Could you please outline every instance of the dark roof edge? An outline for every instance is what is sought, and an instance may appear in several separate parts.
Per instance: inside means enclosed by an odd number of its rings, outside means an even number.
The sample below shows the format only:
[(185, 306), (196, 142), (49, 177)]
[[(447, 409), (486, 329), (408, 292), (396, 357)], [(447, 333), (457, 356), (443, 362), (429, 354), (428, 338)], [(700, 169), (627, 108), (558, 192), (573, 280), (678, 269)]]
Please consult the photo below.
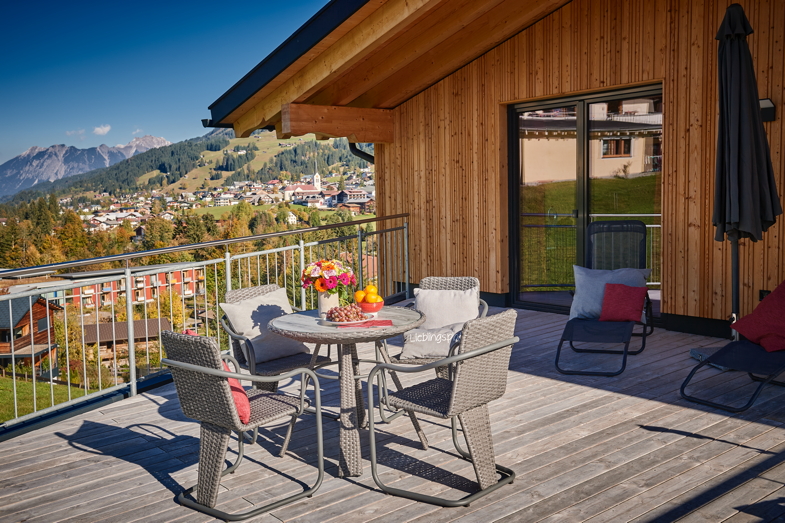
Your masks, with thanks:
[(220, 122), (276, 77), (280, 74), (363, 7), (370, 0), (332, 0), (320, 10), (240, 80), (207, 108), (211, 111), (211, 119), (201, 121), (205, 127), (224, 127)]

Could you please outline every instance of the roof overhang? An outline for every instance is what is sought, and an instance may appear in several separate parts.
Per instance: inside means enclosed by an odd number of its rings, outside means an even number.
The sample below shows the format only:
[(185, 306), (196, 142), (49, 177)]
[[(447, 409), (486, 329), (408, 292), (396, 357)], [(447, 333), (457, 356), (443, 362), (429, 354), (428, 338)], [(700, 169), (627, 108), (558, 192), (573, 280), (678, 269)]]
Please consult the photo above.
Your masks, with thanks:
[(392, 142), (392, 118), (388, 112), (570, 1), (566, 0), (333, 0), (210, 106), (211, 118), (202, 122), (207, 127), (232, 127), (237, 136), (249, 136), (256, 128), (276, 129), (281, 137), (316, 133), (318, 138), (346, 136), (351, 142)]

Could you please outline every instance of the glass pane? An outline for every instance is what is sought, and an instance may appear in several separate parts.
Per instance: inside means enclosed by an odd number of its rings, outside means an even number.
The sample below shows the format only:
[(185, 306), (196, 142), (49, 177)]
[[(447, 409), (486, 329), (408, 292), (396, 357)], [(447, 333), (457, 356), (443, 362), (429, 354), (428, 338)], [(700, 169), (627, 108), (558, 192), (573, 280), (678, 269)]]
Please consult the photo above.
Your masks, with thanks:
[(576, 192), (577, 164), (576, 109), (574, 105), (559, 108), (526, 112), (519, 114), (520, 180), (520, 228), (520, 294), (520, 300), (570, 305), (570, 298), (567, 289), (574, 283), (572, 266), (576, 258)]
[(589, 174), (590, 220), (642, 220), (647, 226), (647, 265), (652, 271), (650, 288), (658, 289), (660, 280), (661, 211), (662, 127), (662, 96), (631, 98), (589, 104)]

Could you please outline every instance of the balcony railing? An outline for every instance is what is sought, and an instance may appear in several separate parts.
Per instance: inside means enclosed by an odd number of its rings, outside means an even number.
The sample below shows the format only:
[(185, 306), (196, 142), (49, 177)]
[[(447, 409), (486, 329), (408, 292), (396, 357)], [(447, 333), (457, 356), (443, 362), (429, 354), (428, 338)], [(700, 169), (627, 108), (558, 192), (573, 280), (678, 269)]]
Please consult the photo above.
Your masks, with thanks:
[[(8, 301), (9, 318), (20, 318), (20, 306), (32, 325), (33, 311), (39, 296), (55, 304), (55, 296), (67, 295), (66, 306), (52, 308), (38, 332), (31, 333), (22, 348), (19, 340), (12, 341), (6, 353), (0, 345), (0, 379), (4, 388), (12, 392), (0, 407), (0, 430), (111, 393), (136, 394), (137, 388), (155, 377), (168, 373), (159, 363), (165, 356), (159, 338), (160, 331), (192, 329), (200, 335), (217, 337), (223, 350), (229, 348), (229, 339), (217, 320), (223, 315), (219, 306), (228, 290), (274, 283), (285, 289), (294, 308), (303, 310), (317, 307), (316, 291), (301, 288), (300, 275), (306, 264), (324, 258), (337, 258), (351, 265), (357, 276), (360, 288), (373, 282), (385, 298), (403, 298), (409, 295), (408, 214), (393, 216), (138, 252), (0, 272), (0, 277), (29, 275), (44, 271), (75, 272), (99, 264), (118, 267), (104, 275), (82, 280), (65, 280), (60, 285), (0, 296), (0, 302)], [(125, 290), (104, 294), (101, 305), (96, 307), (87, 296), (78, 296), (79, 288), (105, 288), (132, 289), (129, 302)], [(199, 289), (192, 289), (182, 282), (174, 282), (186, 271), (200, 275)], [(180, 252), (195, 261), (160, 264), (162, 255), (170, 260)], [(162, 274), (172, 285), (158, 284)]]

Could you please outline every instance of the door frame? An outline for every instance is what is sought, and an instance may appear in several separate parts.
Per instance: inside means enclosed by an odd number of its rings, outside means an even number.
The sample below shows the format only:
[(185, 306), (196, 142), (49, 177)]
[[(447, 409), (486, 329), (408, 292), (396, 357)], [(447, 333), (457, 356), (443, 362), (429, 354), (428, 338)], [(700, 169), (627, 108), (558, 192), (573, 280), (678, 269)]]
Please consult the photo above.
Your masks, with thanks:
[(520, 300), (520, 184), (520, 152), (518, 120), (518, 114), (527, 111), (562, 107), (572, 105), (576, 106), (576, 207), (578, 212), (576, 219), (576, 265), (585, 266), (585, 232), (590, 220), (589, 146), (588, 133), (589, 119), (588, 104), (631, 97), (661, 96), (663, 92), (662, 83), (650, 85), (536, 100), (509, 105), (507, 109), (508, 135), (508, 211), (510, 290), (510, 304), (514, 307), (545, 312), (568, 313), (570, 308), (564, 306), (524, 301)]

